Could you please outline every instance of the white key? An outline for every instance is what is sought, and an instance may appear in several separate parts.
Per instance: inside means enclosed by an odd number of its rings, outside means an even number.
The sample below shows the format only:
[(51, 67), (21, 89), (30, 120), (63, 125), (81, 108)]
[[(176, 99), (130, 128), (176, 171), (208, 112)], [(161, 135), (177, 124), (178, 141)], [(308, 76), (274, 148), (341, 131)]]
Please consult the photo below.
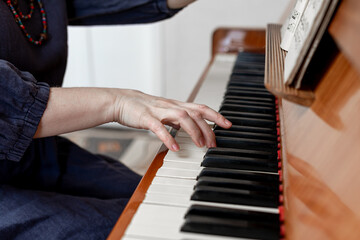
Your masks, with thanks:
[(172, 240), (183, 240), (187, 239), (200, 240), (235, 240), (240, 238), (232, 238), (219, 236), (215, 236), (203, 234), (197, 234), (180, 232), (180, 228), (184, 222), (184, 216), (186, 212), (186, 208), (173, 207), (169, 206), (162, 206), (147, 204), (141, 204), (138, 210), (128, 228), (125, 234), (125, 237), (133, 237), (138, 238), (145, 237), (145, 239), (149, 239), (153, 238), (159, 240), (163, 239)]
[(186, 179), (174, 178), (160, 177), (156, 176), (153, 180), (151, 184), (151, 185), (155, 184), (166, 185), (171, 185), (184, 186), (188, 186), (193, 187), (196, 183), (198, 181), (191, 179)]
[(165, 156), (164, 160), (173, 161), (193, 162), (202, 162), (203, 158), (203, 157), (205, 153), (200, 151), (181, 150), (177, 152), (167, 152), (169, 153)]
[(209, 206), (228, 208), (244, 210), (255, 211), (278, 214), (279, 210), (276, 208), (261, 207), (245, 205), (229, 204), (225, 203), (207, 202), (199, 201), (195, 201), (191, 200), (191, 195), (187, 196), (181, 195), (174, 195), (163, 193), (147, 193), (143, 203), (152, 204), (171, 206), (188, 208), (193, 204)]
[(173, 185), (155, 184), (151, 184), (147, 191), (147, 193), (161, 193), (173, 195), (180, 195), (189, 196), (192, 194), (193, 190), (193, 186), (179, 186)]
[(156, 176), (166, 177), (175, 178), (193, 179), (197, 179), (196, 178), (199, 172), (194, 170), (190, 170), (178, 169), (166, 168), (162, 167), (157, 171)]
[(165, 160), (162, 167), (166, 168), (181, 169), (188, 170), (192, 170), (200, 172), (200, 171), (204, 168), (200, 166), (200, 163), (186, 162), (171, 161), (167, 161)]

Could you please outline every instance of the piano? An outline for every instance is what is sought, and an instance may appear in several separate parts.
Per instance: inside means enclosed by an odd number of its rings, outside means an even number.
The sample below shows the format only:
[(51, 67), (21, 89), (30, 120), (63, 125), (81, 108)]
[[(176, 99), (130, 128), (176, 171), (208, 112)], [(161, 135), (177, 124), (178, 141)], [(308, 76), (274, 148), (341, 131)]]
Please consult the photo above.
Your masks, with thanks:
[[(242, 239), (360, 239), (360, 110), (360, 22), (360, 2), (356, 0), (342, 0), (339, 5), (326, 31), (334, 43), (326, 47), (332, 53), (321, 73), (316, 85), (310, 90), (313, 98), (310, 102), (306, 99), (302, 103), (283, 92), (279, 92), (279, 86), (264, 83), (264, 76), (268, 74), (266, 45), (267, 39), (266, 30), (258, 29), (222, 28), (216, 30), (213, 35), (212, 58), (188, 100), (204, 103), (221, 112), (233, 122), (234, 126), (229, 131), (214, 126), (218, 147), (210, 149), (196, 147), (182, 129), (173, 132), (182, 149), (177, 153), (169, 152), (164, 148), (159, 151), (109, 236), (109, 240), (120, 239), (129, 240), (194, 239), (221, 240)], [(292, 90), (291, 94), (297, 94), (297, 90)]]

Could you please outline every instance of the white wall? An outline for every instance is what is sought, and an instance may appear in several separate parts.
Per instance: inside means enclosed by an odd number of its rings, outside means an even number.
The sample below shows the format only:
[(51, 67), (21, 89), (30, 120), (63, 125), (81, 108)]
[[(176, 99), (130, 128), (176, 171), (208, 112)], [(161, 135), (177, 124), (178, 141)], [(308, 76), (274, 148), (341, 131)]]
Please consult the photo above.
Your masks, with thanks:
[(69, 60), (64, 83), (64, 87), (81, 86), (113, 87), (137, 89), (151, 94), (160, 95), (164, 94), (162, 70), (160, 64), (163, 60), (162, 51), (160, 48), (162, 39), (160, 39), (161, 26), (158, 24), (150, 25), (117, 26), (107, 27), (69, 27)]
[(128, 88), (138, 89), (151, 94), (160, 95), (185, 101), (196, 83), (210, 58), (211, 45), (211, 34), (218, 26), (233, 26), (253, 28), (265, 28), (267, 23), (281, 23), (285, 18), (293, 0), (199, 0), (185, 9), (173, 18), (160, 23), (112, 27), (70, 28), (69, 33), (69, 61), (65, 79), (64, 86), (98, 86)]
[(164, 66), (166, 86), (166, 96), (182, 100), (186, 100), (196, 82), (200, 77), (211, 56), (211, 40), (212, 32), (218, 27), (225, 26), (229, 26), (249, 28), (265, 28), (267, 23), (281, 23), (287, 16), (289, 7), (291, 0), (200, 0), (187, 8), (172, 19), (164, 23), (165, 52), (165, 64)]

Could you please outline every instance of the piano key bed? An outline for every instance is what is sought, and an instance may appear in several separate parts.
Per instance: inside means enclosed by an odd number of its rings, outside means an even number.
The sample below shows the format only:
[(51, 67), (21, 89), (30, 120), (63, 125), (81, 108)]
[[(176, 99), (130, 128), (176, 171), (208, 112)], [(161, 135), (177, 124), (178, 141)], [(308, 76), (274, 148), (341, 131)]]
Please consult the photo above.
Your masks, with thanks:
[(265, 58), (264, 54), (240, 52), (237, 57), (227, 84), (219, 111), (234, 124), (229, 130), (214, 125), (217, 147), (208, 149), (201, 149), (192, 144), (190, 137), (182, 130), (178, 131), (176, 137), (181, 149), (178, 153), (170, 152), (165, 156), (163, 165), (158, 171), (149, 188), (143, 201), (122, 238), (126, 240), (145, 239), (210, 239), (279, 239), (284, 237), (283, 222), (280, 135), (277, 99), (264, 88), (264, 72)]

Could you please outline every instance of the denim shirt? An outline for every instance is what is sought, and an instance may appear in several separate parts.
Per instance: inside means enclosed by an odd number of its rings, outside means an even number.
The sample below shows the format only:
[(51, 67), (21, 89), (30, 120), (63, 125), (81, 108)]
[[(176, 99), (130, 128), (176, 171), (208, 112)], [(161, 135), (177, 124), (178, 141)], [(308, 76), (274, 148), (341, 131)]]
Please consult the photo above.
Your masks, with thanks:
[[(33, 138), (48, 101), (50, 87), (61, 86), (66, 68), (67, 54), (67, 25), (101, 25), (155, 22), (173, 16), (179, 10), (171, 10), (167, 7), (166, 0), (54, 0), (42, 0), (47, 15), (48, 33), (48, 38), (42, 46), (35, 46), (26, 39), (5, 1), (0, 1), (0, 125), (0, 161), (7, 160), (18, 162), (22, 159), (29, 146), (37, 143)], [(41, 16), (35, 0), (35, 10), (32, 18), (23, 22), (27, 31), (36, 38), (42, 30)], [(28, 6), (19, 5), (26, 13)], [(27, 2), (20, 0), (20, 4)]]

